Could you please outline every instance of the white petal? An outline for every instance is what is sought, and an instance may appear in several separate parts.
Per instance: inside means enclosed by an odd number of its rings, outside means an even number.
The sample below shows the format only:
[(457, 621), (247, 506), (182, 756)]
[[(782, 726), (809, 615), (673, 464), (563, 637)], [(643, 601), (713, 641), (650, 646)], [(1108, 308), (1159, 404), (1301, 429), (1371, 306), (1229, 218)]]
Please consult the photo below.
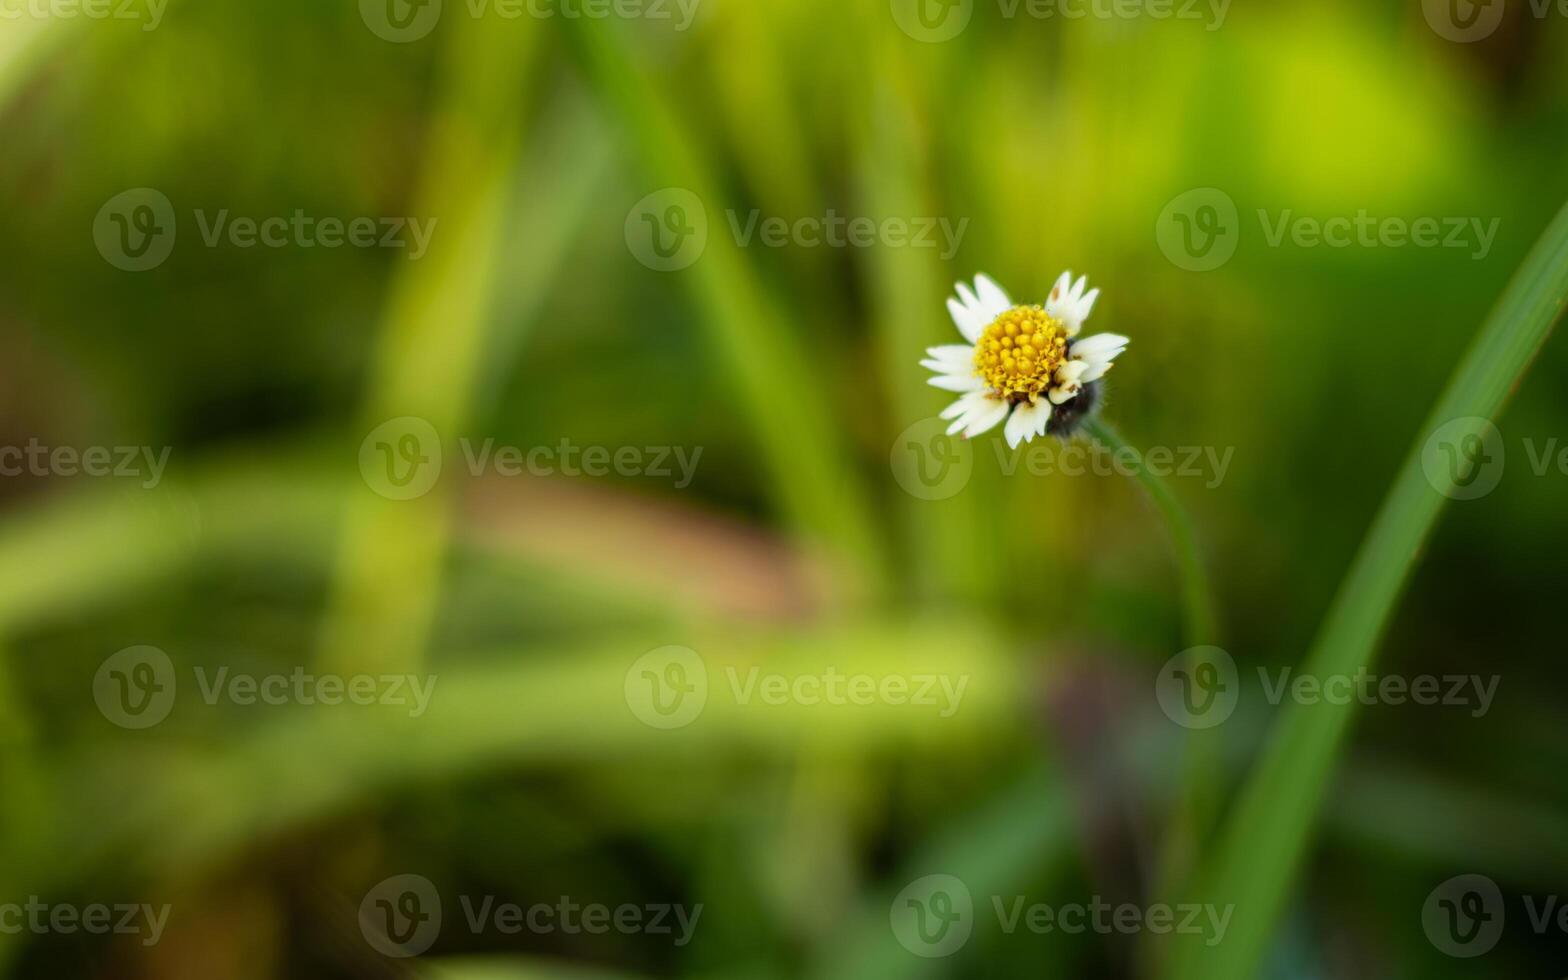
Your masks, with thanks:
[(963, 363), (972, 362), (975, 354), (974, 347), (970, 345), (952, 344), (927, 348), (926, 352), (930, 357), (941, 360)]
[[(1021, 403), (1014, 411), (1007, 424), (1007, 430), (1010, 435), (1015, 429), (1021, 434), (1022, 441), (1030, 441), (1034, 436), (1043, 435), (1051, 414), (1052, 406), (1046, 399), (1040, 399), (1032, 403)], [(1016, 443), (1010, 437), (1009, 441), (1016, 449)]]
[(1041, 437), (1045, 434), (1052, 415), (1053, 405), (1046, 399), (1042, 399), (1037, 402), (1036, 423), (1036, 435)]
[(961, 393), (979, 390), (985, 386), (985, 382), (978, 375), (953, 375), (941, 375), (928, 379), (928, 384), (944, 390)]
[(1054, 318), (1061, 319), (1064, 311), (1068, 305), (1069, 299), (1068, 292), (1072, 282), (1070, 270), (1061, 274), (1053, 288), (1046, 303), (1046, 312)]
[(975, 368), (974, 348), (965, 345), (952, 345), (945, 347), (927, 348), (927, 358), (922, 360), (920, 364), (939, 374), (963, 374), (972, 372)]
[(1069, 385), (1063, 385), (1052, 388), (1049, 392), (1049, 398), (1051, 402), (1057, 405), (1063, 404), (1075, 397), (1081, 388), (1080, 384), (1074, 383)]
[(980, 303), (980, 311), (989, 323), (1011, 308), (1012, 304), (1006, 293), (988, 276), (982, 273), (977, 276), (975, 281)]
[(1032, 437), (1032, 419), (1025, 416), (1021, 406), (1013, 411), (1007, 419), (1004, 428), (1004, 435), (1009, 448), (1016, 449), (1020, 443)]
[(971, 343), (976, 343), (982, 332), (989, 321), (983, 321), (980, 315), (974, 311), (973, 307), (961, 304), (956, 299), (948, 298), (947, 306), (957, 328), (963, 337)]
[(1114, 357), (1128, 346), (1130, 342), (1129, 338), (1116, 334), (1106, 333), (1091, 336), (1073, 343), (1069, 351), (1069, 357), (1096, 360), (1101, 360)]
[(1079, 379), (1081, 384), (1087, 384), (1098, 380), (1106, 374), (1112, 367), (1112, 362), (1107, 360), (1092, 363)]
[(1100, 290), (1096, 288), (1083, 297), (1080, 302), (1077, 312), (1077, 318), (1080, 325), (1089, 317), (1100, 294)]
[[(982, 405), (986, 397), (986, 392), (970, 392), (951, 404), (940, 413), (940, 417), (944, 420), (958, 418), (960, 423), (958, 427), (962, 428), (963, 416), (975, 408)], [(954, 428), (949, 430), (949, 435), (958, 430)]]
[(1009, 403), (1001, 399), (993, 399), (991, 407), (982, 409), (971, 414), (967, 425), (964, 431), (964, 438), (973, 438), (993, 428), (1007, 418), (1011, 407)]
[(1084, 372), (1091, 366), (1083, 360), (1066, 360), (1058, 369), (1055, 376), (1060, 383), (1067, 384), (1079, 380)]
[(978, 311), (982, 306), (969, 285), (963, 282), (958, 282), (955, 287), (958, 294), (963, 305), (969, 309)]

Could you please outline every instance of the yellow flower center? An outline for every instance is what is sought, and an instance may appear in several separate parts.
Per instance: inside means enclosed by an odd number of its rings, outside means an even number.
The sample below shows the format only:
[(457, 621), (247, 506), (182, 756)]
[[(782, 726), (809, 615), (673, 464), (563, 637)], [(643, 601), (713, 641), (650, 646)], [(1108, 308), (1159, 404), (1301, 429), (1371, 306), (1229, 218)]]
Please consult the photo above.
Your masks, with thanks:
[(1005, 312), (986, 328), (976, 346), (975, 364), (977, 371), (990, 387), (1015, 401), (1029, 400), (1053, 385), (1053, 376), (1066, 357), (1067, 336), (1061, 321), (1048, 316), (1040, 306), (1021, 306)]

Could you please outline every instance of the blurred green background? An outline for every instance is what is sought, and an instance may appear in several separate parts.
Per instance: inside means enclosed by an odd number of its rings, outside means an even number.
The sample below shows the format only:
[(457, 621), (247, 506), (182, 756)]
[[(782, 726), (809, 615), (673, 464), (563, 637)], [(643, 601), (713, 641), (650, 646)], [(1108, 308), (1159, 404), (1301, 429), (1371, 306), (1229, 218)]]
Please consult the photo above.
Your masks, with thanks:
[[(1522, 1), (1474, 9), (1501, 22), (1473, 44), (1443, 36), (1440, 3), (1399, 2), (1096, 6), (720, 1), (628, 8), (435, 6), (116, 0), (113, 16), (0, 0), (0, 446), (167, 448), (162, 478), (88, 477), (59, 464), (0, 477), (0, 906), (145, 903), (170, 910), (159, 937), (0, 921), (0, 962), (11, 977), (1124, 977), (1158, 975), (1159, 939), (1143, 931), (1007, 931), (992, 904), (1151, 903), (1185, 730), (1160, 711), (1155, 677), (1183, 646), (1178, 582), (1163, 524), (1129, 478), (1013, 469), (999, 431), (974, 441), (959, 483), (911, 482), (912, 452), (950, 397), (925, 385), (922, 349), (957, 339), (943, 304), (955, 281), (988, 271), (1021, 302), (1041, 301), (1064, 267), (1104, 290), (1089, 328), (1130, 335), (1104, 411), (1135, 445), (1232, 452), (1227, 469), (1170, 479), (1198, 529), (1243, 687), (1237, 713), (1218, 728), (1224, 786), (1241, 776), (1275, 715), (1255, 672), (1298, 664), (1393, 474), (1482, 318), (1568, 192), (1568, 21)], [(1497, 677), (1491, 708), (1379, 704), (1363, 709), (1263, 970), (1267, 977), (1561, 976), (1568, 933), (1526, 915), (1568, 889), (1561, 614), (1568, 354), (1552, 343), (1499, 420), (1508, 463), (1492, 493), (1450, 506), (1381, 649), (1379, 673)], [(435, 684), (427, 710), (202, 696), (221, 668), (243, 676), (412, 676)], [(212, 221), (295, 216), (434, 221), (427, 249), (207, 241)], [(963, 680), (959, 705), (766, 703), (733, 690), (756, 667), (764, 675)], [(554, 903), (702, 908), (689, 942), (642, 929), (472, 928), (469, 905)], [(1270, 242), (1282, 219), (1497, 220), (1488, 248)], [(1452, 957), (1422, 924), (1434, 888), (1461, 873), (1495, 880), (1508, 910), (1501, 938), (1480, 957)], [(832, 215), (961, 227), (956, 248), (747, 239), (747, 222)], [(898, 927), (901, 891), (930, 874), (954, 875), (973, 894), (972, 933), (950, 956), (912, 948)], [(1233, 257), (1203, 272), (1170, 251), (1168, 204), (1202, 187), (1235, 205)], [(650, 724), (641, 667), (671, 646), (692, 650), (709, 683), (701, 714), (671, 729)], [(416, 874), (441, 900), (440, 932), (408, 959), (376, 945), (376, 898)], [(131, 272), (105, 209), (141, 187), (169, 202), (177, 227), (165, 260)], [(115, 654), (157, 649), (178, 692), (158, 723), (136, 728), (114, 710)], [(483, 444), (633, 451), (601, 476), (469, 465)], [(707, 236), (668, 268), (647, 232), (702, 218)], [(391, 473), (422, 456), (442, 470), (410, 500)], [(438, 442), (411, 444), (380, 426), (410, 418)]]

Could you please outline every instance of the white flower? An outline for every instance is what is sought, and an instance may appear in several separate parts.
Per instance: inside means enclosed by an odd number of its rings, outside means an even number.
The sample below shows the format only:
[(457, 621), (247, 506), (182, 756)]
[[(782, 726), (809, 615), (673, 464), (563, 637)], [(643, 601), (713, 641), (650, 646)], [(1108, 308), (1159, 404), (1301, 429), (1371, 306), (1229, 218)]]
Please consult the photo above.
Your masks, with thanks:
[(951, 422), (947, 433), (972, 438), (1005, 421), (1004, 434), (1011, 448), (1048, 432), (1067, 436), (1094, 406), (1094, 383), (1101, 379), (1130, 342), (1123, 336), (1105, 333), (1075, 340), (1095, 304), (1100, 290), (1086, 291), (1086, 277), (1073, 282), (1070, 271), (1061, 275), (1044, 306), (1015, 306), (1004, 291), (985, 274), (977, 275), (973, 289), (964, 283), (957, 284), (957, 298), (948, 298), (947, 306), (966, 343), (929, 348), (921, 365), (936, 373), (929, 384), (962, 395), (940, 415)]

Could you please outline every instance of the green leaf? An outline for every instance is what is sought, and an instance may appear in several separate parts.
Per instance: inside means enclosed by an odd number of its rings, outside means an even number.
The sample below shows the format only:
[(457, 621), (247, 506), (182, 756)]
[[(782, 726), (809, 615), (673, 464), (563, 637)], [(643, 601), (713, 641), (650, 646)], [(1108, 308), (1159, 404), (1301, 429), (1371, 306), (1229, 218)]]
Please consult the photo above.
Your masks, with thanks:
[[(1516, 275), (1421, 430), (1336, 597), (1302, 672), (1314, 676), (1352, 675), (1369, 664), (1424, 543), (1457, 480), (1444, 468), (1445, 479), (1429, 478), (1422, 460), (1429, 437), (1440, 427), (1458, 421), (1455, 439), (1478, 433), (1502, 408), (1558, 319), (1568, 293), (1568, 207), (1561, 210)], [(1187, 936), (1176, 941), (1168, 975), (1179, 980), (1239, 980), (1256, 976), (1295, 873), (1308, 846), (1317, 813), (1355, 709), (1354, 701), (1344, 704), (1288, 705), (1242, 793), (1198, 889), (1201, 902), (1235, 906), (1232, 927), (1225, 940), (1209, 948)]]

